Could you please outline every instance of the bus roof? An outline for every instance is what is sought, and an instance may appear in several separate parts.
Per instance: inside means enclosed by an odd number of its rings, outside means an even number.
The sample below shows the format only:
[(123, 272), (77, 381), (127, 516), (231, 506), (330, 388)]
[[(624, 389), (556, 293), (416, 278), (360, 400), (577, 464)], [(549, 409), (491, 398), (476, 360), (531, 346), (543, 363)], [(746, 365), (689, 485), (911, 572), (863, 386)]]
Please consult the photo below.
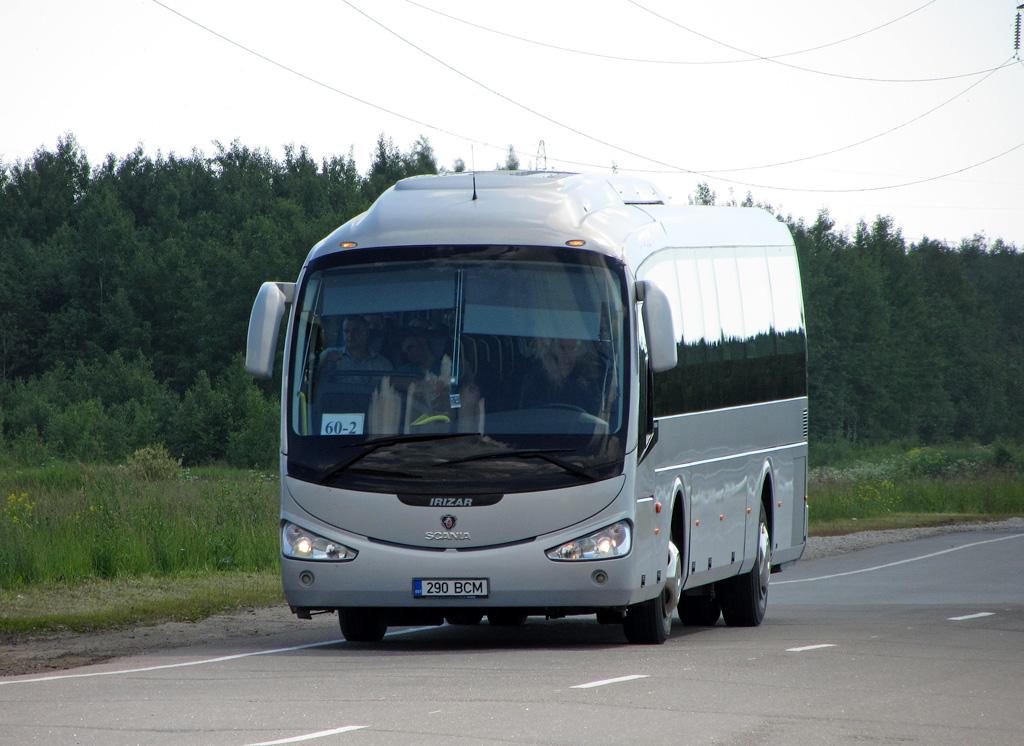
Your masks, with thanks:
[(641, 179), (625, 176), (546, 172), (500, 171), (411, 177), (398, 182), (379, 197), (369, 209), (334, 231), (314, 248), (309, 259), (349, 248), (431, 245), (534, 245), (561, 246), (572, 240), (585, 240), (585, 247), (633, 263), (651, 251), (667, 246), (692, 247), (792, 245), (787, 227), (761, 209), (671, 205), (656, 187)]

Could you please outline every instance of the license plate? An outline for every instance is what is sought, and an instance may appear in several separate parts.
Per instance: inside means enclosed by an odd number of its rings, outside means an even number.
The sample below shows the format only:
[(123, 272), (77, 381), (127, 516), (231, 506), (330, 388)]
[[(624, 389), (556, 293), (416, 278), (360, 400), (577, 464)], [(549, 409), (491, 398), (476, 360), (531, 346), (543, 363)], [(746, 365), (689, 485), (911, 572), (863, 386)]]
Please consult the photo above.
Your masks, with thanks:
[(417, 598), (486, 598), (489, 594), (489, 583), (487, 578), (430, 578), (430, 579), (413, 579), (413, 595)]

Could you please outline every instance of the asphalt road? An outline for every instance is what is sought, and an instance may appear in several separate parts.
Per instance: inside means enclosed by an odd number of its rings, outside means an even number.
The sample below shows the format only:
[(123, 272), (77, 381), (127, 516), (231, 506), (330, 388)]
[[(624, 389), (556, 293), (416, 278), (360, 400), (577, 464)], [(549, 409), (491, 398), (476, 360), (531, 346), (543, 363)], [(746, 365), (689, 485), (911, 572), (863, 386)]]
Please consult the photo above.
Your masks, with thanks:
[(1013, 745), (1024, 741), (1024, 533), (949, 534), (805, 562), (772, 577), (767, 620), (757, 629), (677, 627), (665, 646), (626, 646), (620, 629), (585, 620), (532, 621), (524, 628), (454, 627), (398, 630), (377, 647), (343, 643), (333, 616), (297, 623), (289, 634), (137, 656), (48, 676), (0, 677), (0, 744), (264, 744), (309, 743), (313, 746), (452, 744), (703, 744), (745, 746), (846, 744)]

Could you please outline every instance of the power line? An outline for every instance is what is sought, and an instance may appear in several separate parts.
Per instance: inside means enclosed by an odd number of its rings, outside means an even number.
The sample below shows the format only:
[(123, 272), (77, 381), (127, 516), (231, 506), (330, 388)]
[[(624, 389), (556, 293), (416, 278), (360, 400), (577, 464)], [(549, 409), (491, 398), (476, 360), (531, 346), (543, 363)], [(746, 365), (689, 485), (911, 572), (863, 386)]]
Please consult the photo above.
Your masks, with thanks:
[(842, 79), (866, 82), (889, 83), (913, 83), (936, 82), (963, 77), (968, 77), (994, 71), (1013, 63), (1006, 63), (996, 68), (953, 76), (915, 79), (876, 78), (848, 75), (817, 70), (781, 61), (776, 57), (763, 56), (726, 43), (683, 25), (641, 4), (635, 0), (626, 0), (631, 4), (670, 24), (706, 40), (731, 50), (749, 56), (748, 61), (764, 61), (807, 73)]
[[(704, 66), (745, 63), (777, 60), (784, 57), (791, 57), (831, 47), (871, 34), (906, 18), (922, 10), (938, 0), (931, 0), (923, 5), (901, 16), (862, 32), (837, 40), (806, 49), (782, 53), (777, 55), (763, 56), (744, 53), (750, 55), (741, 59), (691, 61), (628, 57), (571, 48), (547, 43), (515, 35), (490, 27), (475, 23), (427, 6), (413, 0), (405, 0), (410, 4), (437, 15), (479, 30), (521, 42), (561, 52), (620, 62), (659, 65), (692, 66)], [(850, 78), (855, 80), (893, 83), (924, 83), (951, 80), (980, 75), (994, 71), (990, 69), (948, 76), (918, 79), (888, 79)], [(667, 21), (716, 43), (721, 43), (671, 21)], [(835, 76), (835, 74), (813, 70), (808, 68), (795, 68), (801, 70), (824, 75)], [(650, 14), (654, 12), (642, 6), (636, 6)]]
[(1024, 147), (1024, 141), (1002, 152), (975, 163), (944, 173), (901, 183), (870, 187), (839, 189), (807, 189), (758, 184), (749, 184), (723, 179), (728, 182), (750, 187), (790, 192), (819, 193), (858, 193), (880, 191), (914, 186), (951, 177), (974, 169), (999, 159)]
[(469, 142), (479, 144), (499, 150), (505, 150), (504, 146), (499, 146), (472, 138), (414, 118), (355, 96), (294, 69), (246, 46), (200, 23), (158, 0), (150, 0), (155, 4), (174, 14), (193, 25), (235, 47), (291, 74), (295, 75), (317, 86), (371, 108), (440, 133), (445, 134)]
[[(673, 173), (684, 173), (747, 187), (791, 191), (838, 193), (872, 191), (903, 187), (928, 182), (966, 171), (1003, 156), (1017, 149), (1019, 145), (1003, 153), (973, 165), (946, 174), (900, 184), (866, 188), (844, 189), (796, 189), (746, 182), (713, 175), (722, 171), (697, 170), (680, 167), (618, 146), (590, 135), (533, 109), (493, 89), (447, 63), (415, 44), (347, 0), (342, 1), (379, 27), (451, 71), (498, 97), (534, 115), (592, 141), (618, 151), (668, 168)], [(962, 95), (1006, 65), (1001, 65), (957, 96)], [(913, 120), (914, 121), (949, 103), (948, 101)], [(622, 168), (621, 170), (636, 172), (645, 172), (641, 169)], [(883, 135), (877, 135), (862, 142), (874, 139)], [(906, 126), (909, 122), (890, 131)], [(591, 164), (572, 164), (576, 165), (593, 165)]]
[[(618, 151), (664, 167), (671, 173), (692, 175), (745, 187), (782, 191), (812, 193), (849, 193), (878, 191), (915, 185), (937, 180), (962, 173), (995, 160), (1024, 147), (1023, 142), (1001, 153), (974, 164), (947, 173), (903, 183), (874, 187), (847, 189), (808, 189), (785, 187), (747, 182), (711, 175), (715, 172), (705, 172), (684, 168), (625, 149), (582, 132), (521, 104), (475, 80), (405, 39), (346, 0), (346, 4), (383, 29), (450, 70), (497, 96), (537, 116), (594, 142)], [(159, 0), (151, 1), (186, 21), (249, 54), (320, 87), (387, 114), (465, 141), (504, 151), (506, 148), (460, 134), (408, 116), (357, 97), (300, 72), (237, 42), (170, 7)], [(604, 170), (606, 165), (558, 159), (569, 165)], [(618, 170), (634, 173), (656, 173), (648, 169), (618, 167)]]
[(345, 4), (385, 31), (422, 54), (428, 57), (457, 75), (467, 80), (497, 97), (535, 116), (551, 123), (581, 137), (598, 144), (641, 159), (682, 172), (702, 176), (706, 174), (670, 164), (659, 160), (627, 149), (606, 141), (575, 128), (527, 106), (490, 87), (442, 60), (401, 35), (361, 9), (352, 4), (349, 0), (342, 0)]
[(724, 173), (740, 171), (756, 170), (794, 164), (827, 156), (862, 145), (893, 133), (909, 125), (922, 119), (965, 95), (1000, 70), (1012, 63), (1012, 57), (1007, 63), (991, 70), (985, 76), (954, 96), (919, 115), (887, 130), (850, 144), (817, 154), (774, 163), (738, 168), (709, 170), (709, 173)]

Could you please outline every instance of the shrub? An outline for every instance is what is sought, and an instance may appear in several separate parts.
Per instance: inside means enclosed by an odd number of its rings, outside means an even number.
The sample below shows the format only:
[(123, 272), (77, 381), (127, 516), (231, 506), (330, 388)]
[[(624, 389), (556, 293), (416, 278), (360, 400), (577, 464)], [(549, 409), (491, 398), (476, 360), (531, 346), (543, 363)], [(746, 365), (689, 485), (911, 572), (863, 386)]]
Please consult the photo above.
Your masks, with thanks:
[(163, 444), (158, 444), (137, 449), (127, 460), (126, 469), (129, 476), (135, 479), (150, 481), (159, 481), (175, 479), (181, 473), (181, 459), (174, 459)]

